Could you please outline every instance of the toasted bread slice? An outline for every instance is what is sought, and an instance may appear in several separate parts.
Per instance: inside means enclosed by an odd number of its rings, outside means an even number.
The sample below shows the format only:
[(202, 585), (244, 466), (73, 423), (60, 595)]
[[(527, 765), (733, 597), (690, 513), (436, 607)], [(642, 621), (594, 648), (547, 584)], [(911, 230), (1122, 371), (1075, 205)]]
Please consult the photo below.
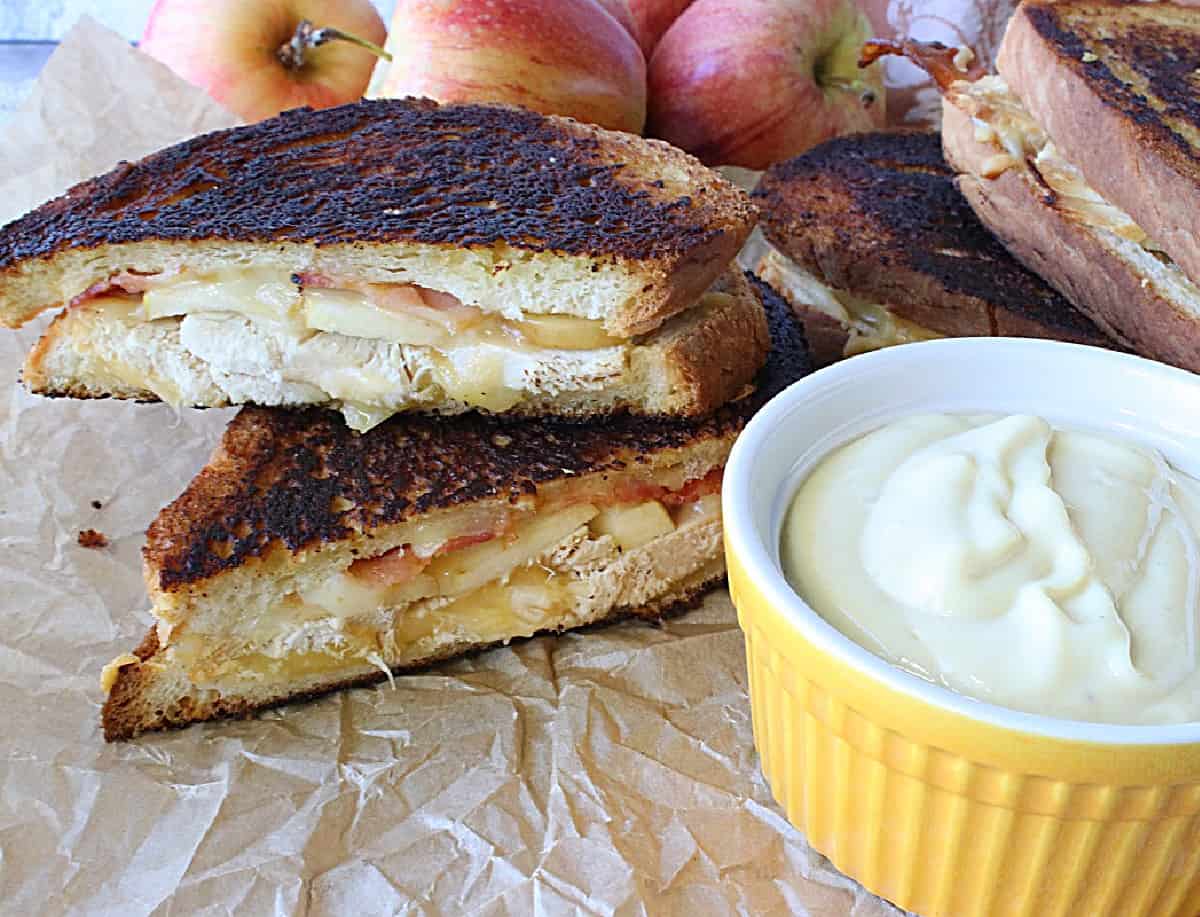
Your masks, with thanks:
[(724, 575), (718, 498), (720, 473), (738, 431), (764, 400), (809, 370), (803, 337), (787, 306), (755, 280), (769, 307), (773, 353), (751, 390), (704, 420), (652, 420), (627, 416), (577, 425), (554, 418), (520, 421), (475, 414), (437, 420), (416, 415), (398, 416), (363, 434), (352, 434), (331, 412), (245, 409), (231, 423), (210, 463), (149, 528), (144, 554), (147, 585), (157, 623), (140, 647), (107, 667), (103, 723), (108, 740), (222, 716), (241, 716), (264, 707), (386, 677), (433, 661), (545, 631), (558, 631), (627, 615), (654, 618), (694, 599)]
[(297, 334), (278, 322), (260, 323), (234, 314), (202, 314), (143, 321), (131, 300), (102, 298), (61, 312), (27, 358), (22, 377), (31, 390), (44, 395), (164, 400), (177, 405), (211, 407), (245, 403), (291, 407), (317, 405), (340, 408), (353, 429), (366, 429), (393, 413), (411, 410), (451, 414), (475, 408), (520, 415), (591, 416), (626, 411), (642, 414), (696, 416), (710, 412), (745, 388), (763, 364), (769, 345), (766, 322), (760, 302), (741, 273), (730, 267), (691, 309), (674, 316), (651, 334), (590, 349), (515, 347), (509, 338), (436, 348), (365, 340), (331, 332)]
[(980, 218), (1019, 260), (1059, 290), (1111, 336), (1138, 353), (1200, 373), (1200, 336), (1195, 333), (1200, 316), (1200, 288), (1176, 267), (1121, 231), (1129, 224), (1118, 215), (1105, 223), (1094, 219), (1095, 206), (1085, 208), (1050, 188), (1032, 160), (1023, 159), (988, 177), (997, 152), (986, 131), (981, 135), (971, 112), (961, 106), (962, 96), (949, 96), (944, 105), (942, 134), (947, 158), (960, 173), (957, 185)]
[(207, 277), (237, 266), (304, 276), (352, 278), (361, 283), (407, 284), (451, 295), (468, 306), (513, 319), (536, 313), (569, 316), (601, 322), (608, 333), (621, 338), (649, 332), (694, 302), (738, 251), (755, 219), (747, 196), (693, 158), (666, 144), (507, 106), (452, 105), (409, 99), (366, 101), (322, 111), (294, 110), (259, 123), (201, 136), (91, 179), (0, 230), (0, 321), (12, 327), (122, 275)]
[[(779, 252), (768, 252), (760, 265), (760, 275), (780, 289), (807, 318), (806, 327), (818, 363), (889, 341), (879, 333), (879, 324), (888, 323), (893, 341), (938, 336), (1006, 335), (1049, 338), (1106, 346), (1114, 343), (1048, 284), (1017, 262), (981, 223), (953, 184), (954, 173), (944, 160), (938, 135), (926, 132), (898, 131), (853, 135), (829, 141), (766, 172), (753, 195), (761, 207), (763, 233)], [(852, 330), (856, 316), (867, 327)], [(796, 263), (789, 266), (779, 251)]]
[(1065, 159), (1079, 169), (1089, 185), (1105, 199), (1123, 210), (1195, 281), (1200, 283), (1200, 16), (1195, 7), (1164, 3), (1096, 2), (1092, 0), (1030, 0), (1019, 5), (1009, 25), (997, 59), (997, 69)]

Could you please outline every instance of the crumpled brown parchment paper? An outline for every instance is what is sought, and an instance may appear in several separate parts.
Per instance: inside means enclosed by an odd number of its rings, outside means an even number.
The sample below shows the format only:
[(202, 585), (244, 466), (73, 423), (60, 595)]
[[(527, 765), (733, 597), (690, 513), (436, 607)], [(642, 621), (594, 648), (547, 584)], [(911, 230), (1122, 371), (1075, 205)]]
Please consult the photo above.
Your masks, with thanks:
[[(704, 914), (895, 915), (896, 911), (839, 874), (786, 823), (762, 779), (753, 748), (742, 643), (727, 594), (717, 592), (698, 610), (659, 629), (635, 624), (525, 643), (395, 681), (397, 686), (347, 692), (242, 722), (204, 725), (107, 747), (99, 734), (100, 667), (137, 643), (149, 624), (139, 556), (145, 526), (203, 465), (230, 412), (173, 412), (169, 407), (35, 398), (15, 383), (20, 361), (39, 331), (35, 327), (0, 334), (0, 712), (0, 911), (15, 914), (530, 914)], [(53, 56), (28, 103), (0, 135), (0, 223), (88, 175), (191, 134), (233, 122), (215, 103), (89, 20), (76, 26)], [(86, 527), (104, 532), (112, 543), (101, 551), (80, 548), (75, 536)]]

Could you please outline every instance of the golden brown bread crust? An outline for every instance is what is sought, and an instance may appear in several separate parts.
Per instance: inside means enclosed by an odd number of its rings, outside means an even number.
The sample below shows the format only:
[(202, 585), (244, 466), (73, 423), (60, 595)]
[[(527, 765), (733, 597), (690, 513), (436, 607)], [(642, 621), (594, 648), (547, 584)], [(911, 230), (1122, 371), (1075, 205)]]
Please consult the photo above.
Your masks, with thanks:
[(337, 414), (320, 410), (292, 411), (246, 408), (232, 420), (213, 458), (180, 496), (163, 510), (149, 528), (143, 555), (151, 592), (179, 590), (281, 549), (294, 554), (316, 544), (333, 542), (445, 508), (503, 495), (514, 501), (556, 481), (609, 470), (619, 470), (654, 453), (682, 449), (702, 439), (723, 438), (739, 430), (764, 401), (810, 369), (803, 336), (785, 303), (757, 278), (749, 278), (764, 303), (773, 348), (751, 395), (726, 405), (705, 419), (615, 417), (584, 424), (553, 418), (516, 421), (471, 414), (442, 419), (400, 414), (361, 435), (350, 432)]
[(759, 301), (746, 276), (736, 270), (729, 270), (718, 279), (712, 290), (729, 298), (713, 321), (703, 323), (692, 332), (671, 341), (664, 346), (666, 365), (676, 369), (677, 381), (675, 387), (680, 394), (680, 400), (692, 408), (685, 413), (694, 416), (710, 414), (742, 392), (765, 362), (771, 347), (770, 334), (764, 310), (743, 308), (738, 305), (746, 300)]
[[(340, 690), (377, 684), (389, 677), (380, 669), (349, 679), (334, 680), (299, 694), (284, 693), (265, 701), (250, 703), (245, 698), (219, 696), (213, 703), (197, 704), (185, 696), (179, 701), (177, 709), (148, 712), (144, 708), (150, 682), (154, 677), (152, 668), (138, 665), (129, 665), (121, 668), (103, 707), (101, 716), (105, 739), (109, 742), (129, 740), (144, 732), (185, 727), (193, 723), (229, 718), (245, 719), (263, 710), (282, 705), (309, 700)], [(677, 593), (636, 608), (626, 607), (617, 608), (603, 618), (575, 630), (585, 630), (632, 618), (654, 623), (684, 613), (699, 604), (705, 594), (725, 580), (723, 572), (705, 581), (685, 587)], [(496, 642), (488, 644), (454, 644), (425, 659), (392, 669), (393, 674), (410, 673), (448, 659), (485, 651), (504, 644)], [(157, 632), (152, 628), (134, 653), (143, 662), (154, 657), (158, 650)], [(560, 630), (549, 629), (534, 635), (565, 632)]]
[(1043, 337), (1111, 347), (1103, 333), (1048, 284), (1015, 261), (977, 218), (953, 184), (953, 171), (945, 162), (936, 133), (904, 131), (861, 134), (834, 139), (766, 171), (754, 193), (766, 237), (786, 254), (833, 287), (885, 304), (895, 314), (944, 335), (1009, 335)]
[[(742, 192), (686, 154), (663, 143), (506, 106), (440, 105), (428, 100), (369, 100), (322, 111), (294, 110), (262, 122), (196, 137), (83, 183), (0, 230), (0, 320), (13, 327), (74, 294), (56, 289), (55, 260), (65, 252), (153, 242), (187, 245), (213, 240), (256, 246), (342, 246), (416, 243), (455, 248), (491, 248), (500, 245), (523, 252), (583, 255), (598, 264), (618, 262), (637, 265), (647, 280), (645, 293), (612, 330), (640, 334), (693, 302), (734, 255), (754, 223), (754, 209)], [(35, 284), (44, 296), (32, 297), (21, 284)]]
[(981, 161), (993, 155), (992, 148), (975, 140), (970, 116), (948, 102), (943, 112), (943, 135), (948, 159), (962, 172), (958, 180), (960, 189), (981, 218), (1017, 258), (1055, 285), (1113, 337), (1138, 353), (1193, 371), (1200, 371), (1200, 339), (1195, 332), (1197, 318), (1157, 291), (1154, 284), (1132, 264), (1114, 254), (1097, 234), (1078, 225), (1055, 206), (1053, 195), (1044, 194), (1026, 169), (1010, 168), (994, 179), (983, 179), (977, 176)]
[(997, 60), (997, 69), (1064, 156), (1081, 171), (1091, 186), (1103, 197), (1125, 210), (1194, 280), (1200, 282), (1200, 194), (1200, 152), (1195, 139), (1200, 129), (1200, 16), (1195, 8), (1168, 3), (1097, 2), (1093, 0), (1039, 0), (1023, 3), (1013, 15)]

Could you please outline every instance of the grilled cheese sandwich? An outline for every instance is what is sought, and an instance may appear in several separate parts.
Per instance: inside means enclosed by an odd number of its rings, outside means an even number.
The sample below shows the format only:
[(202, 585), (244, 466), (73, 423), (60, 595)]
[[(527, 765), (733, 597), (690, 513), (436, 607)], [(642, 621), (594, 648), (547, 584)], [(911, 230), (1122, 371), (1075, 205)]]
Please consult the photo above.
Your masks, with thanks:
[[(755, 313), (732, 291), (741, 308), (712, 308), (713, 286), (754, 225), (754, 208), (739, 189), (666, 144), (503, 106), (447, 105), (412, 99), (364, 102), (321, 111), (296, 110), (257, 124), (198, 137), (88, 181), (0, 231), (0, 321), (16, 327), (45, 309), (66, 306), (27, 362), (22, 375), (34, 391), (49, 395), (159, 399), (195, 406), (249, 404), (339, 407), (358, 430), (405, 409), (451, 413), (471, 408), (499, 413), (596, 415), (618, 411), (696, 416), (710, 411), (750, 381), (765, 357), (765, 340), (707, 362), (655, 348), (675, 317), (674, 336), (690, 335), (706, 349), (742, 336)], [(719, 374), (702, 385), (682, 383), (711, 369)], [(663, 375), (677, 385), (654, 384)]]
[(1200, 372), (1200, 337), (1195, 330), (1200, 314), (1200, 218), (1193, 202), (1200, 184), (1200, 155), (1196, 142), (1200, 108), (1187, 82), (1200, 63), (1200, 23), (1193, 8), (1173, 3), (1128, 3), (1109, 0), (1027, 0), (1013, 13), (997, 56), (998, 75), (954, 72), (945, 62), (951, 50), (937, 44), (872, 42), (864, 52), (867, 60), (888, 52), (906, 55), (933, 74), (943, 94), (943, 143), (960, 189), (979, 217), (1018, 260), (1039, 274), (1110, 335), (1142, 355)]
[(353, 434), (329, 412), (245, 408), (232, 422), (210, 464), (148, 530), (144, 568), (156, 623), (139, 649), (114, 660), (102, 675), (109, 694), (102, 714), (108, 739), (252, 710), (351, 684), (365, 683), (473, 649), (630, 615), (653, 619), (693, 600), (723, 576), (719, 495), (722, 469), (737, 433), (760, 404), (809, 368), (803, 338), (789, 310), (763, 283), (738, 276), (769, 304), (771, 356), (752, 387), (705, 419), (652, 419), (626, 415), (583, 424), (548, 418), (517, 421), (474, 413), (448, 418), (396, 416), (361, 434)]
[(805, 320), (816, 361), (822, 363), (870, 350), (944, 336), (981, 335), (1039, 336), (1107, 346), (1115, 343), (1038, 277), (1021, 267), (981, 224), (953, 183), (953, 172), (943, 159), (937, 134), (903, 131), (854, 135), (833, 140), (765, 172), (754, 194), (762, 209), (762, 227), (766, 242), (756, 261), (756, 271), (784, 295)]

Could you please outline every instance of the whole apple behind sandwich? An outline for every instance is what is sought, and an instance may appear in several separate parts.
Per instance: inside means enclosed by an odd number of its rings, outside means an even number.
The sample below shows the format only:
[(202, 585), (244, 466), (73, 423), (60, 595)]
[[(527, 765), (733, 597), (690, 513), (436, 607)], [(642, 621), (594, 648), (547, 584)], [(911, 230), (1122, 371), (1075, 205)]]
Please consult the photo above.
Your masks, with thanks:
[(885, 93), (879, 71), (861, 72), (856, 65), (859, 50), (873, 29), (854, 0), (693, 0), (667, 28), (649, 58), (647, 131), (697, 155), (704, 163), (762, 169), (837, 135), (879, 127), (885, 122)]
[(563, 115), (615, 130), (640, 133), (645, 123), (647, 91), (645, 58), (634, 37), (635, 26), (626, 0), (505, 0), (403, 0), (395, 5), (386, 45), (392, 59), (377, 62), (366, 95), (371, 98), (427, 97), (442, 102), (475, 102), (512, 104), (547, 114)]
[(246, 121), (255, 121), (295, 107), (328, 108), (360, 99), (386, 36), (385, 25), (370, 0), (218, 0), (155, 0), (137, 48), (167, 66), (180, 77), (204, 89), (219, 103)]

